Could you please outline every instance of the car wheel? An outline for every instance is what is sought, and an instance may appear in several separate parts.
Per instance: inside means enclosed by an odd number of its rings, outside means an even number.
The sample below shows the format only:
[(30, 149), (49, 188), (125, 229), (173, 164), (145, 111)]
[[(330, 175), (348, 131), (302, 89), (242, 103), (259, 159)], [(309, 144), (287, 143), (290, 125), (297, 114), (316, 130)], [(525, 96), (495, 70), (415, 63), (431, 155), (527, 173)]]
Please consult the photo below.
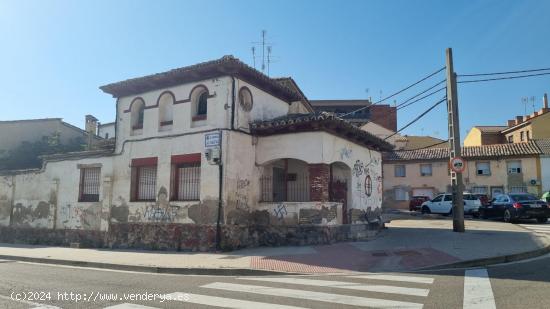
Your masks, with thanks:
[(431, 212), (430, 208), (427, 206), (423, 206), (421, 210), (421, 213), (424, 214), (430, 214)]
[(538, 217), (537, 220), (538, 223), (546, 223), (548, 219), (547, 217)]
[(515, 221), (515, 219), (513, 219), (511, 214), (509, 210), (507, 208), (504, 213), (504, 222), (510, 223), (514, 223)]

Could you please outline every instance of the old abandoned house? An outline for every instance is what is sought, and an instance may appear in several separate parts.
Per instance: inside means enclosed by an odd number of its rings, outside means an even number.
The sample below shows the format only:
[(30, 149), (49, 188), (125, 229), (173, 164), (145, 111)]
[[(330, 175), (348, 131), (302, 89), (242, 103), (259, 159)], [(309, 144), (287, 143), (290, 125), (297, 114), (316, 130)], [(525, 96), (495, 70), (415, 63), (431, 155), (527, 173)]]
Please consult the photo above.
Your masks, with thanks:
[(85, 245), (193, 250), (211, 250), (216, 242), (225, 249), (262, 245), (318, 243), (365, 237), (368, 230), (378, 228), (382, 197), (382, 172), (381, 151), (391, 150), (391, 145), (343, 120), (326, 113), (313, 113), (308, 101), (292, 79), (272, 79), (231, 56), (148, 76), (127, 80), (99, 87), (116, 99), (115, 143), (113, 148), (47, 156), (41, 169), (6, 172), (0, 176), (0, 241), (21, 241), (57, 244), (79, 242)]

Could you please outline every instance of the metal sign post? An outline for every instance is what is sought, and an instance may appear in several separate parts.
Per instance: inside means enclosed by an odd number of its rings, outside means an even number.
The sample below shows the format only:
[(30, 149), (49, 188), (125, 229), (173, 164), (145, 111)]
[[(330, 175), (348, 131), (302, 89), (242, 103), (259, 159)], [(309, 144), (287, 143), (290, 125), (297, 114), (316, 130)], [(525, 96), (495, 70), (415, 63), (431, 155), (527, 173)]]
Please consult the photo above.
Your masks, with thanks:
[[(461, 143), (459, 127), (458, 101), (456, 75), (453, 66), (452, 49), (447, 47), (446, 54), (447, 91), (448, 128), (449, 133), (450, 160), (452, 160), (461, 157)], [(453, 203), (453, 231), (458, 232), (465, 232), (464, 219), (463, 185), (462, 173), (451, 169), (451, 179)]]

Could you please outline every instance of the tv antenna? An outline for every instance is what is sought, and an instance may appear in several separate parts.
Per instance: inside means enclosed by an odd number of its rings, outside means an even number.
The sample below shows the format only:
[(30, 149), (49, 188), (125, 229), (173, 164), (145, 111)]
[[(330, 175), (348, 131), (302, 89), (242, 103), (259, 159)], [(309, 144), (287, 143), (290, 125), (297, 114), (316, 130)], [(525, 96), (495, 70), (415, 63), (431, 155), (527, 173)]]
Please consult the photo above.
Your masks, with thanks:
[(273, 44), (267, 41), (267, 31), (262, 29), (261, 34), (261, 41), (257, 42), (252, 42), (253, 46), (252, 49), (252, 53), (254, 68), (256, 68), (256, 46), (261, 47), (261, 71), (265, 74), (269, 75), (270, 68), (270, 64), (274, 62), (272, 54), (272, 50)]

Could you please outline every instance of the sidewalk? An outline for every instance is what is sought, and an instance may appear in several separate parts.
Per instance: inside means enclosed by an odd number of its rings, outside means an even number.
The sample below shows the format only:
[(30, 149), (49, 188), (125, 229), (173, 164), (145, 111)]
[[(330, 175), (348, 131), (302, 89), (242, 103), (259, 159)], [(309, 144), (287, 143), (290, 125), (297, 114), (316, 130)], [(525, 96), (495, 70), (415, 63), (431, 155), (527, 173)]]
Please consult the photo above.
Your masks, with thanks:
[(404, 271), (472, 260), (506, 256), (543, 249), (550, 245), (550, 239), (546, 236), (537, 236), (520, 226), (491, 221), (466, 221), (467, 233), (452, 233), (452, 221), (448, 219), (424, 219), (410, 216), (410, 218), (394, 220), (373, 240), (365, 242), (351, 242), (320, 246), (294, 247), (269, 247), (248, 249), (227, 253), (186, 253), (149, 251), (93, 249), (79, 249), (24, 245), (0, 244), (0, 259), (20, 260), (70, 265), (169, 273), (227, 275), (261, 274), (266, 271), (301, 273), (335, 273), (363, 271)]

